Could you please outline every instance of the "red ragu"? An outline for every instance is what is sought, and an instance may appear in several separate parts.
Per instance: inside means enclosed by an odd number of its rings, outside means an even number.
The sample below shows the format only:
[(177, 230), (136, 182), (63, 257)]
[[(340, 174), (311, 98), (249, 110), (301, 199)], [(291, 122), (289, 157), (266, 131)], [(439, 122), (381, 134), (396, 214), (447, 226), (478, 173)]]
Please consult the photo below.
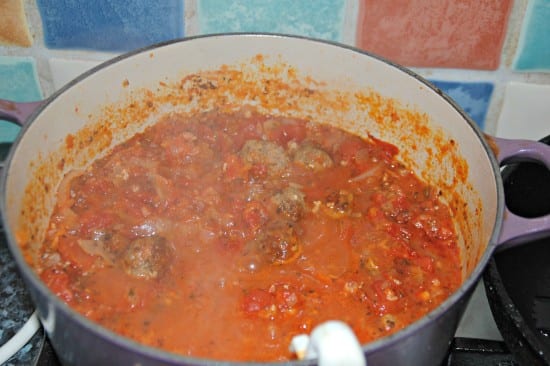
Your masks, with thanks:
[(133, 340), (179, 354), (222, 360), (245, 361), (268, 361), (293, 359), (288, 347), (294, 334), (309, 333), (318, 323), (335, 318), (349, 324), (362, 344), (395, 332), (421, 317), (444, 301), (461, 284), (460, 257), (449, 208), (440, 200), (438, 188), (427, 185), (397, 159), (398, 148), (374, 138), (362, 139), (343, 130), (305, 120), (262, 115), (250, 107), (232, 113), (208, 112), (194, 116), (170, 115), (121, 145), (83, 171), (69, 172), (58, 190), (57, 205), (52, 216), (37, 270), (50, 289), (77, 311), (108, 328)]

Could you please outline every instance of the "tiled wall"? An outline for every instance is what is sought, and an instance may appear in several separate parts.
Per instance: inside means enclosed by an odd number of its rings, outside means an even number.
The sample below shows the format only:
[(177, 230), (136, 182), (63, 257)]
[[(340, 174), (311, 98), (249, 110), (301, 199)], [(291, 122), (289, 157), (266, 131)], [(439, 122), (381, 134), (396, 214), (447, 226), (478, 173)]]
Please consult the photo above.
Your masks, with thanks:
[[(287, 33), (331, 40), (364, 49), (411, 68), (430, 80), (454, 99), (486, 132), (504, 137), (539, 139), (550, 133), (550, 0), (216, 0), (0, 0), (0, 98), (28, 101), (46, 97), (85, 70), (120, 53), (162, 41), (201, 34), (252, 31)], [(5, 122), (0, 122), (0, 142), (12, 140), (19, 129)]]

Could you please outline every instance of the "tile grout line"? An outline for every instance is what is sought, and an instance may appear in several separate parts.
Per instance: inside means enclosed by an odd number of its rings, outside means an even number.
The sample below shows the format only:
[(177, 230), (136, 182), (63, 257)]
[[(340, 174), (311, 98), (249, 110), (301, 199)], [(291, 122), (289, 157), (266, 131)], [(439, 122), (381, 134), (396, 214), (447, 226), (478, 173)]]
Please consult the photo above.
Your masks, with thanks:
[[(550, 84), (550, 73), (517, 71), (511, 70), (516, 56), (523, 20), (530, 0), (515, 0), (510, 10), (506, 33), (502, 48), (498, 70), (484, 70), (406, 67), (426, 79), (465, 83), (472, 82), (489, 82), (494, 86), (487, 108), (484, 125), (488, 133), (494, 132), (498, 124), (498, 119), (503, 107), (506, 85), (515, 82), (546, 85)], [(28, 48), (24, 48), (12, 46), (0, 47), (0, 51), (6, 51), (4, 55), (9, 56), (28, 57), (34, 60), (36, 67), (36, 72), (43, 96), (48, 98), (55, 90), (50, 60), (57, 58), (72, 61), (84, 61), (101, 63), (121, 54), (101, 51), (87, 50), (48, 49), (44, 43), (42, 24), (39, 10), (35, 0), (25, 0), (25, 11), (33, 41), (33, 45)], [(344, 11), (341, 29), (341, 42), (346, 45), (356, 47), (358, 13), (359, 3), (355, 0), (344, 0)], [(200, 0), (181, 0), (183, 4), (183, 36), (187, 37), (200, 34), (200, 26), (198, 12)]]

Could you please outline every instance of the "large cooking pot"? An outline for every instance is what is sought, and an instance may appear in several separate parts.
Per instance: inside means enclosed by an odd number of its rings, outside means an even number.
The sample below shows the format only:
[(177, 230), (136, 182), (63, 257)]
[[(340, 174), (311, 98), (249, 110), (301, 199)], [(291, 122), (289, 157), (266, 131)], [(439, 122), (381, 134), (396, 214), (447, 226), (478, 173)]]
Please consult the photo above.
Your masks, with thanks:
[[(224, 364), (219, 362), (181, 357), (144, 346), (110, 332), (73, 311), (44, 285), (28, 263), (33, 260), (32, 249), (40, 244), (55, 200), (54, 192), (63, 175), (70, 169), (84, 167), (107, 152), (109, 148), (155, 122), (159, 115), (172, 111), (191, 113), (215, 107), (229, 109), (247, 103), (275, 115), (299, 116), (342, 127), (360, 136), (370, 135), (397, 145), (400, 150), (398, 157), (421, 177), (441, 188), (443, 198), (451, 207), (462, 252), (463, 285), (434, 311), (397, 333), (362, 346), (369, 365), (437, 365), (443, 359), (473, 288), (494, 250), (550, 233), (550, 217), (527, 219), (513, 215), (505, 207), (499, 167), (503, 161), (515, 159), (538, 159), (550, 167), (550, 151), (545, 144), (487, 138), (456, 104), (427, 82), (410, 71), (358, 50), (328, 42), (278, 35), (238, 34), (200, 37), (166, 43), (118, 57), (86, 73), (43, 102), (32, 104), (1, 102), (2, 116), (25, 125), (13, 147), (3, 172), (2, 183), (2, 214), (10, 248), (28, 286), (42, 323), (61, 361), (68, 365), (137, 365)], [(28, 238), (32, 246), (23, 251), (17, 243), (20, 237)]]

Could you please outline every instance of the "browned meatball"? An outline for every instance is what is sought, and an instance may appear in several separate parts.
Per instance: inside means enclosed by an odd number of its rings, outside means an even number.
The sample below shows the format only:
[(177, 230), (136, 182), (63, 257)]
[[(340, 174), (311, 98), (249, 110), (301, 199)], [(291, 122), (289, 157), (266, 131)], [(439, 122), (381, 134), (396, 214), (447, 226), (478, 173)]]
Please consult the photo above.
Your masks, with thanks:
[(170, 261), (170, 249), (165, 238), (158, 236), (150, 236), (136, 239), (130, 243), (122, 255), (122, 264), (123, 268), (128, 275), (136, 278), (153, 279), (158, 278), (162, 271), (166, 268)]
[(285, 171), (289, 163), (289, 158), (286, 153), (284, 148), (273, 142), (260, 140), (247, 140), (239, 154), (242, 160), (249, 164), (254, 165), (258, 164), (265, 165), (270, 175), (279, 175)]
[(299, 220), (302, 216), (305, 209), (305, 204), (304, 193), (297, 188), (292, 186), (290, 186), (275, 194), (270, 200), (275, 204), (277, 213), (290, 220), (295, 222)]
[(336, 219), (351, 215), (353, 211), (353, 193), (343, 190), (335, 191), (326, 196), (322, 206), (323, 211), (329, 216)]
[(302, 165), (311, 170), (316, 171), (321, 171), (332, 166), (333, 165), (333, 161), (331, 157), (327, 152), (320, 148), (315, 146), (310, 143), (305, 143), (300, 145), (294, 153), (293, 160), (297, 163)]
[(287, 263), (297, 258), (301, 251), (301, 247), (296, 233), (292, 223), (284, 221), (274, 221), (266, 226), (265, 229), (260, 232), (256, 239), (257, 248), (261, 253), (263, 257), (267, 262), (275, 264), (282, 264)]

